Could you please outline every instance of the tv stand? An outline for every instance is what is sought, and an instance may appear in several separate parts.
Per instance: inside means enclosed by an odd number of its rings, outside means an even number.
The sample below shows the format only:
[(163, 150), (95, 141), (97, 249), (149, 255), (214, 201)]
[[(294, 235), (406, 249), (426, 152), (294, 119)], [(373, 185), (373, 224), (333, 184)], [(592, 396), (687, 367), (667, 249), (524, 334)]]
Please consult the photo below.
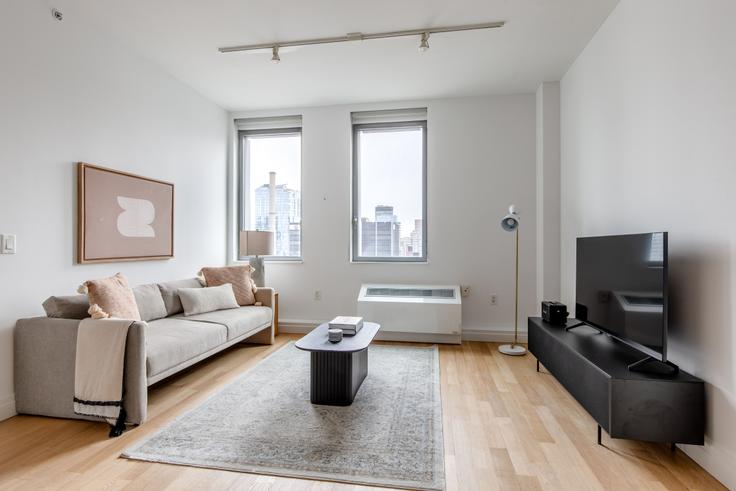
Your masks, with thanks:
[[(560, 383), (588, 412), (598, 426), (612, 437), (657, 442), (703, 445), (705, 422), (705, 393), (703, 381), (680, 370), (673, 372), (669, 364), (660, 363), (670, 369), (665, 374), (651, 370), (658, 367), (655, 360), (641, 360), (642, 353), (610, 336), (601, 336), (591, 330), (569, 332), (565, 329), (580, 323), (572, 318), (565, 327), (543, 322), (541, 318), (528, 318), (529, 350)], [(636, 369), (646, 367), (643, 372)], [(628, 368), (634, 364), (634, 371)]]
[(670, 376), (676, 375), (679, 371), (679, 367), (671, 362), (667, 361), (661, 361), (649, 356), (627, 366), (630, 371), (636, 372)]

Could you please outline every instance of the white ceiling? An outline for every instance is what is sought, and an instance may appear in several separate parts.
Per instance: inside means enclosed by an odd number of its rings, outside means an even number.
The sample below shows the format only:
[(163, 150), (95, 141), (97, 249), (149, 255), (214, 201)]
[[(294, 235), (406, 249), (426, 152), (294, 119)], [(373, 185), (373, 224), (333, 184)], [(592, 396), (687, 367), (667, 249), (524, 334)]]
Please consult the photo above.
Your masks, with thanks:
[[(235, 110), (477, 95), (533, 92), (541, 81), (559, 80), (619, 0), (200, 0), (58, 0), (53, 4), (63, 11), (66, 21), (85, 21), (114, 36), (227, 110)], [(372, 32), (505, 20), (508, 24), (501, 29), (432, 35), (429, 52), (418, 53), (419, 38), (404, 38), (282, 49), (280, 65), (269, 62), (270, 53), (218, 53), (217, 47), (314, 37), (340, 36), (350, 32)]]

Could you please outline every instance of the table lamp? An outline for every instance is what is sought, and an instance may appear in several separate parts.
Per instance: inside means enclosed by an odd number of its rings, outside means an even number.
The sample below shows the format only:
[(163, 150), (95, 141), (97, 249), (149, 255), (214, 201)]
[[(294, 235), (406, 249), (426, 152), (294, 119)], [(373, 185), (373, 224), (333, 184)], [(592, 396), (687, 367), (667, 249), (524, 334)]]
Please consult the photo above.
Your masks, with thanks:
[(252, 275), (253, 280), (258, 287), (265, 287), (265, 269), (262, 257), (274, 254), (274, 233), (270, 231), (248, 230), (240, 230), (239, 253), (240, 257), (249, 257), (249, 263), (255, 270)]

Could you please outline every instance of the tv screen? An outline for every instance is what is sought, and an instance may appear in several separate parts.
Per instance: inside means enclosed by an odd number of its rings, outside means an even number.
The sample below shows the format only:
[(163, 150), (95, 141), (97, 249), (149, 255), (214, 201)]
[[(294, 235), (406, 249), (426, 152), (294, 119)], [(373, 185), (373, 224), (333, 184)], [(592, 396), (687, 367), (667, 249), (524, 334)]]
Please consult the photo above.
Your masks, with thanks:
[(576, 318), (600, 329), (661, 360), (666, 362), (667, 284), (667, 232), (641, 234), (577, 238), (576, 296)]

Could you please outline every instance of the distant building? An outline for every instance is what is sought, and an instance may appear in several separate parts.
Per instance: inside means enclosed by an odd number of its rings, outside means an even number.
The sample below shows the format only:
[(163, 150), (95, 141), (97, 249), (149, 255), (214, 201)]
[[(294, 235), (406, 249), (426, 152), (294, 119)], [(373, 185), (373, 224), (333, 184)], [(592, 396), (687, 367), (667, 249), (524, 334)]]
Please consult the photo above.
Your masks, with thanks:
[(409, 237), (400, 237), (399, 241), (401, 254), (403, 256), (410, 256), (412, 255), (412, 251), (411, 240)]
[(423, 219), (415, 219), (415, 223), (414, 230), (411, 232), (409, 237), (411, 246), (411, 254), (406, 254), (413, 256), (422, 256), (423, 252), (422, 248), (423, 228)]
[(274, 186), (275, 194), (275, 212), (272, 218), (273, 224), (269, 223), (269, 184), (264, 184), (255, 190), (255, 229), (260, 230), (272, 230), (275, 234), (275, 248), (274, 255), (281, 256), (301, 256), (301, 212), (300, 208), (301, 204), (299, 191), (290, 189), (284, 184)]
[(393, 206), (379, 205), (375, 207), (375, 222), (397, 222), (397, 218), (393, 211)]
[(378, 205), (375, 209), (375, 220), (372, 221), (367, 218), (361, 218), (361, 255), (365, 257), (383, 257), (402, 256), (402, 251), (400, 248), (400, 234), (401, 226), (393, 212), (393, 206)]

